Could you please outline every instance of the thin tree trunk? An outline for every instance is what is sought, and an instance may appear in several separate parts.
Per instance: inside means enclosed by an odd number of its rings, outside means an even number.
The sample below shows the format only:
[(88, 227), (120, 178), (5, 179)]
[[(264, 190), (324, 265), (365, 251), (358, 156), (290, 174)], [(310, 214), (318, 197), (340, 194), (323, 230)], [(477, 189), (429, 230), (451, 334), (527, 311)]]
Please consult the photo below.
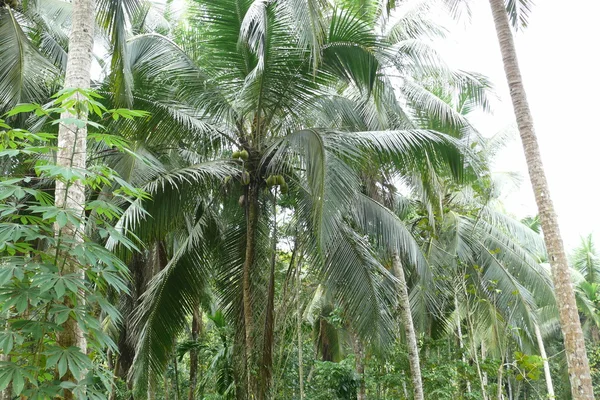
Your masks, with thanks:
[(354, 335), (353, 341), (353, 345), (356, 359), (355, 360), (356, 367), (356, 371), (360, 378), (360, 383), (357, 394), (357, 400), (366, 400), (366, 394), (365, 379), (364, 375), (365, 371), (364, 358), (364, 348), (358, 336)]
[[(166, 371), (164, 374), (164, 385), (165, 399), (170, 399), (169, 381), (167, 375)], [(153, 400), (155, 399), (154, 392), (155, 392), (153, 387), (152, 390), (153, 388), (151, 395), (152, 393), (152, 398)], [(152, 381), (152, 380), (149, 383), (149, 391), (151, 387), (150, 384), (154, 383)]]
[(600, 332), (598, 328), (595, 324), (593, 324), (590, 329), (591, 331), (591, 336), (592, 342), (595, 346), (596, 345), (600, 342)]
[(516, 51), (506, 9), (504, 0), (489, 0), (491, 7), (513, 105), (539, 213), (539, 215), (549, 260), (552, 268), (553, 281), (559, 307), (560, 323), (564, 339), (573, 400), (594, 399), (592, 383), (583, 334), (580, 323), (567, 260), (553, 204), (550, 195), (532, 119), (517, 59)]
[[(194, 400), (196, 396), (198, 376), (198, 351), (195, 346), (190, 352), (190, 364), (189, 379), (190, 385), (188, 395), (188, 400)], [(192, 333), (191, 331), (192, 341), (197, 345), (202, 326), (202, 315), (199, 309), (194, 309), (193, 313), (192, 322)]]
[(480, 365), (477, 349), (475, 345), (474, 338), (474, 327), (471, 318), (470, 308), (469, 304), (468, 295), (466, 289), (463, 285), (467, 310), (466, 315), (467, 327), (469, 330), (470, 341), (471, 351), (476, 367), (482, 393), (482, 399), (487, 400), (487, 395), (486, 384)]
[[(482, 340), (480, 350), (481, 348), (481, 359), (484, 363), (487, 355), (487, 353), (484, 341), (483, 342)], [(482, 371), (483, 375), (483, 379), (482, 383), (484, 387), (487, 387), (488, 383), (488, 376), (486, 371), (484, 370)]]
[(503, 365), (504, 361), (502, 357), (501, 360), (497, 375), (497, 400), (502, 400), (504, 396), (503, 395), (502, 384), (503, 386)]
[[(111, 381), (111, 388), (109, 398), (109, 400), (116, 400), (117, 393), (116, 392), (117, 387), (116, 383), (118, 370), (119, 369), (120, 359), (118, 352), (114, 357), (114, 362), (112, 366), (109, 365), (109, 367), (113, 372), (113, 378)], [(111, 359), (110, 355), (109, 357), (109, 361)]]
[[(461, 320), (460, 316), (458, 298), (458, 293), (454, 297), (454, 301), (455, 311), (457, 315), (457, 331), (459, 343), (459, 347), (461, 351), (461, 358), (464, 365), (467, 363), (466, 357), (464, 351), (464, 341), (462, 333)], [(467, 392), (470, 394), (472, 390), (470, 381), (467, 378), (466, 382)]]
[(273, 349), (274, 333), (274, 306), (275, 284), (275, 277), (277, 233), (276, 189), (274, 189), (273, 202), (273, 225), (269, 279), (264, 330), (263, 341), (263, 348), (262, 361), (260, 367), (261, 372), (260, 377), (259, 400), (265, 400), (268, 398), (272, 380)]
[(297, 264), (296, 279), (296, 297), (297, 311), (296, 309), (297, 317), (297, 335), (298, 357), (299, 391), (300, 389), (300, 400), (304, 400), (304, 382), (303, 359), (303, 353), (302, 330), (302, 317), (300, 296), (301, 288), (301, 265), (300, 263)]
[(548, 360), (542, 335), (540, 330), (539, 325), (534, 323), (534, 328), (537, 342), (543, 362), (543, 365), (548, 394), (548, 398), (553, 399), (555, 398), (555, 394)]
[[(153, 379), (148, 382), (147, 393), (147, 399), (150, 400), (155, 400), (156, 398), (156, 383)], [(165, 391), (167, 391), (167, 387), (166, 374), (165, 375)]]
[[(64, 87), (86, 89), (90, 87), (94, 29), (95, 23), (95, 0), (74, 0), (69, 43), (69, 49)], [(86, 151), (87, 128), (83, 127), (79, 128), (75, 125), (60, 124), (58, 135), (57, 166), (82, 169), (86, 167)], [(55, 203), (57, 207), (73, 211), (77, 215), (84, 217), (85, 189), (80, 181), (69, 184), (56, 180)], [(83, 332), (79, 327), (75, 319), (71, 317), (62, 325), (63, 329), (58, 336), (58, 343), (65, 348), (76, 346), (85, 354), (87, 345)], [(69, 238), (81, 241), (82, 226), (78, 229), (68, 223), (64, 228), (60, 229), (60, 235), (65, 238)], [(76, 264), (67, 262), (61, 274), (82, 273)], [(67, 113), (62, 113), (61, 118), (74, 118), (85, 119), (88, 115), (80, 115), (74, 116)], [(63, 380), (76, 381), (82, 377), (74, 377), (69, 373), (64, 376)], [(72, 392), (66, 389), (64, 398), (68, 400), (73, 398)], [(65, 305), (70, 308), (74, 306), (68, 299)]]
[(404, 274), (403, 267), (398, 252), (394, 251), (392, 255), (393, 272), (398, 281), (397, 287), (398, 291), (400, 315), (404, 324), (407, 340), (409, 361), (411, 372), (411, 376), (415, 400), (423, 400), (424, 398), (419, 357), (419, 352), (410, 306), (406, 281)]
[(255, 386), (253, 377), (255, 373), (253, 352), (254, 344), (254, 328), (251, 288), (251, 271), (254, 265), (255, 253), (256, 228), (258, 221), (259, 214), (258, 195), (254, 182), (251, 182), (247, 188), (245, 197), (246, 215), (246, 238), (245, 259), (243, 265), (243, 303), (245, 346), (246, 382), (246, 392), (248, 397), (251, 397)]
[(174, 387), (175, 400), (179, 400), (181, 398), (180, 393), (179, 382), (178, 365), (177, 356), (176, 353), (173, 360), (174, 370), (174, 383), (175, 389)]
[[(511, 381), (510, 376), (510, 374), (507, 374), (507, 382), (508, 394), (509, 400), (513, 400), (513, 393)], [(508, 368), (507, 367), (508, 372), (510, 372)]]

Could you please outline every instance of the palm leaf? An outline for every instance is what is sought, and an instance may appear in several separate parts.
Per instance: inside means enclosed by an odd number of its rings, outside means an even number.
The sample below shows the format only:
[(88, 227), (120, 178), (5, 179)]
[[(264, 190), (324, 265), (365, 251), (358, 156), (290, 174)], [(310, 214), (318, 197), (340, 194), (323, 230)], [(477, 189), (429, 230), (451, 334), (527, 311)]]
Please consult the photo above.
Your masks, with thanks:
[(56, 69), (32, 44), (21, 28), (21, 24), (15, 11), (7, 7), (1, 7), (0, 12), (0, 105), (0, 111), (9, 109), (18, 103), (25, 102), (43, 102), (49, 96), (47, 83), (56, 77)]

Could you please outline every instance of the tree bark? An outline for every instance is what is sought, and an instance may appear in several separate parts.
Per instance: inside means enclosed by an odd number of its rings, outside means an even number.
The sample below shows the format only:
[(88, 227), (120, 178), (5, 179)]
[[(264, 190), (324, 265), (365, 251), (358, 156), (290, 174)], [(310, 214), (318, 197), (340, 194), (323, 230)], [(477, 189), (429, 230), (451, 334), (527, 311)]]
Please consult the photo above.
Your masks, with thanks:
[(366, 396), (365, 375), (364, 352), (364, 348), (360, 339), (357, 335), (354, 335), (353, 345), (354, 345), (356, 371), (360, 378), (360, 382), (357, 393), (357, 400), (366, 400)]
[[(164, 387), (165, 399), (170, 399), (170, 385), (167, 374), (165, 371), (164, 376)], [(153, 396), (151, 400), (155, 400), (154, 389), (150, 384), (154, 382), (150, 381), (148, 386), (149, 390), (149, 399), (151, 394)], [(153, 390), (150, 392), (151, 388)]]
[(255, 398), (254, 393), (255, 386), (253, 377), (257, 371), (255, 369), (253, 352), (254, 344), (254, 320), (252, 304), (252, 293), (251, 275), (256, 252), (255, 246), (256, 238), (256, 230), (259, 216), (258, 189), (255, 183), (251, 182), (247, 187), (245, 196), (246, 218), (246, 236), (245, 259), (243, 265), (243, 278), (242, 287), (245, 341), (246, 387), (246, 392), (249, 398)]
[(554, 283), (559, 308), (560, 324), (563, 333), (573, 400), (594, 398), (590, 372), (583, 334), (578, 314), (567, 260), (553, 204), (550, 195), (532, 119), (517, 59), (516, 51), (504, 0), (490, 0), (490, 3), (514, 110), (521, 138), (538, 209)]
[(179, 380), (178, 365), (177, 356), (175, 353), (173, 361), (174, 371), (174, 390), (175, 400), (179, 400), (181, 398), (180, 393)]
[[(190, 364), (189, 379), (190, 385), (188, 395), (188, 400), (194, 400), (196, 396), (198, 376), (198, 352), (197, 348), (193, 348), (190, 352)], [(192, 340), (197, 345), (199, 337), (202, 329), (202, 314), (198, 309), (194, 309), (192, 321), (192, 333), (191, 331)]]
[[(464, 351), (464, 342), (462, 333), (461, 320), (460, 316), (458, 298), (458, 293), (454, 297), (454, 301), (455, 311), (457, 315), (456, 320), (457, 318), (457, 331), (459, 343), (459, 347), (461, 351), (461, 358), (464, 365), (467, 363), (466, 357)], [(467, 378), (466, 383), (467, 393), (472, 393), (471, 383)]]
[[(482, 362), (485, 362), (487, 355), (487, 351), (485, 345), (485, 344), (482, 340), (480, 350), (481, 348), (481, 358)], [(483, 377), (482, 384), (483, 388), (488, 386), (488, 377), (487, 373), (484, 369), (482, 372)]]
[(271, 247), (271, 254), (269, 278), (265, 316), (265, 321), (263, 339), (263, 348), (262, 361), (260, 367), (261, 372), (260, 377), (259, 400), (265, 400), (268, 398), (272, 381), (273, 348), (274, 334), (274, 306), (275, 284), (275, 270), (277, 254), (276, 255), (277, 235), (277, 230), (276, 189), (274, 189), (273, 200), (273, 227)]
[(463, 280), (463, 287), (465, 296), (466, 310), (467, 308), (466, 316), (467, 326), (470, 339), (471, 353), (476, 366), (477, 371), (483, 400), (487, 400), (487, 392), (486, 383), (484, 379), (480, 365), (477, 349), (474, 341), (475, 333), (473, 323), (471, 319), (471, 315), (468, 294)]
[(423, 400), (424, 398), (419, 357), (419, 352), (410, 306), (406, 281), (404, 274), (403, 267), (398, 252), (394, 251), (392, 258), (393, 273), (398, 281), (397, 290), (398, 288), (399, 306), (400, 315), (404, 325), (407, 341), (409, 361), (414, 394), (414, 400)]
[(297, 335), (298, 357), (299, 390), (300, 392), (300, 400), (304, 400), (304, 382), (303, 359), (303, 354), (302, 331), (302, 319), (301, 300), (300, 296), (301, 288), (301, 264), (297, 262), (296, 281), (296, 301), (297, 311), (296, 309), (297, 317)]
[(538, 346), (540, 351), (540, 355), (543, 361), (543, 366), (545, 377), (548, 394), (548, 399), (554, 399), (555, 395), (549, 364), (542, 335), (538, 323), (534, 324), (534, 328)]
[(503, 400), (504, 396), (503, 395), (503, 386), (502, 388), (503, 382), (503, 363), (504, 361), (502, 357), (501, 360), (499, 368), (497, 374), (497, 400)]
[[(156, 384), (154, 380), (150, 380), (148, 383), (147, 394), (147, 400), (155, 400), (156, 398)], [(164, 384), (165, 382), (165, 392), (168, 397), (168, 391), (166, 375), (165, 373)]]
[[(86, 89), (90, 87), (94, 29), (95, 23), (95, 0), (74, 0), (67, 66), (64, 87)], [(58, 135), (57, 165), (64, 167), (85, 169), (86, 165), (86, 150), (87, 130), (86, 126), (79, 128), (75, 125), (60, 124)], [(56, 180), (55, 205), (73, 212), (80, 217), (84, 217), (85, 189), (80, 181), (69, 184)], [(85, 354), (87, 345), (83, 332), (79, 327), (75, 319), (71, 317), (63, 325), (63, 330), (58, 336), (58, 343), (63, 347), (78, 346)], [(57, 231), (63, 237), (77, 240), (81, 240), (82, 227), (76, 228), (68, 223), (63, 229)], [(82, 273), (75, 263), (67, 262), (61, 274)], [(60, 117), (65, 118), (75, 117), (81, 119), (86, 119), (88, 115), (78, 115), (74, 116), (69, 113), (63, 113)], [(75, 382), (82, 377), (74, 377), (67, 373), (63, 379)], [(73, 398), (73, 394), (67, 389), (64, 398), (68, 400)], [(68, 299), (64, 304), (68, 307), (74, 306)]]

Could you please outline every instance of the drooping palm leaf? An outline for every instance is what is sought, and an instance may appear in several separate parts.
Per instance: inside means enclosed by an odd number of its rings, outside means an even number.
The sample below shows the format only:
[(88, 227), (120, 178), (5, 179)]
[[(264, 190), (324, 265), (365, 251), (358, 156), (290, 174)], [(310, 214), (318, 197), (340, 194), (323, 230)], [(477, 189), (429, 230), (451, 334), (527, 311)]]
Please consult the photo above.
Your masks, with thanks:
[(57, 70), (38, 50), (31, 42), (22, 29), (18, 13), (13, 9), (6, 7), (0, 7), (0, 112), (6, 111), (16, 104), (23, 102), (42, 102), (49, 97), (48, 83), (56, 78)]

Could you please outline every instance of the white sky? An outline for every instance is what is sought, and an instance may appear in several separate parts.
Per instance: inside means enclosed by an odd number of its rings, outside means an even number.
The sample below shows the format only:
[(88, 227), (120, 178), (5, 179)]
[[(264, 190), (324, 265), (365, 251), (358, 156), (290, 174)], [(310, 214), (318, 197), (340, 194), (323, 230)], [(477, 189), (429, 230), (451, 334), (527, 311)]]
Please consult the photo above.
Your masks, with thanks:
[[(596, 178), (600, 164), (599, 139), (600, 127), (596, 121), (600, 114), (600, 76), (600, 57), (597, 50), (600, 39), (600, 2), (596, 0), (537, 0), (527, 29), (517, 34), (516, 43), (521, 69), (541, 149), (543, 161), (567, 251), (578, 245), (580, 236), (592, 233), (600, 234), (599, 190)], [(471, 21), (453, 29), (442, 52), (452, 66), (481, 73), (489, 77), (494, 84), (499, 98), (492, 115), (477, 115), (472, 118), (473, 124), (487, 137), (515, 123), (488, 0), (474, 0)], [(508, 195), (505, 201), (507, 211), (520, 218), (537, 213), (518, 136), (515, 129), (515, 139), (498, 157), (495, 168), (499, 171), (518, 171), (523, 177), (521, 188)]]

